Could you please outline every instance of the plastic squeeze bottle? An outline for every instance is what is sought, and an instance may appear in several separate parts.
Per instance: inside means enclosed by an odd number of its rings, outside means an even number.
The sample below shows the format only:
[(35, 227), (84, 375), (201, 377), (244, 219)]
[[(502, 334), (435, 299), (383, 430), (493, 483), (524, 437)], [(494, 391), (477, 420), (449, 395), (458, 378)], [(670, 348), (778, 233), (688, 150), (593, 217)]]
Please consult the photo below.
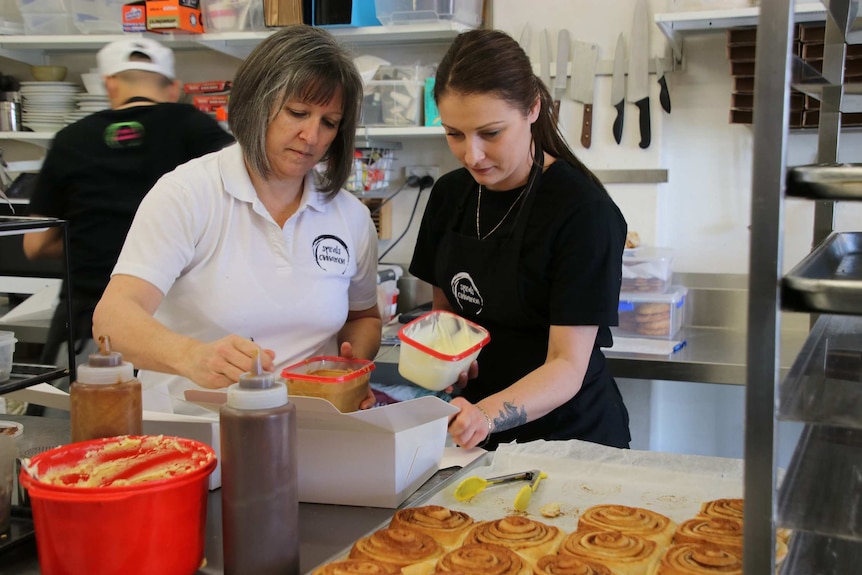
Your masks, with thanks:
[(109, 336), (100, 336), (99, 341), (99, 352), (89, 355), (89, 362), (78, 365), (77, 372), (77, 380), (70, 385), (70, 408), (71, 438), (72, 442), (122, 435), (142, 435), (142, 407), (141, 384), (134, 376), (132, 363), (124, 362), (120, 353), (111, 350)]
[(220, 410), (221, 485), (224, 571), (225, 575), (296, 575), (300, 574), (298, 518), (298, 480), (297, 475), (295, 406), (289, 402), (286, 385), (275, 380), (274, 374), (262, 371), (259, 353), (253, 371), (243, 374), (237, 383), (228, 387), (226, 404)]

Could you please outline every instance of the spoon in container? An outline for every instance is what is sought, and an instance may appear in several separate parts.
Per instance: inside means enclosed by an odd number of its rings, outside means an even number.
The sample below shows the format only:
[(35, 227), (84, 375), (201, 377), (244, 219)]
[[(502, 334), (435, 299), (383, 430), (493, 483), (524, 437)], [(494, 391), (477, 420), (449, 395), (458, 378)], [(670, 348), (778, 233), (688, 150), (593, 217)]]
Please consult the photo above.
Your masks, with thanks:
[(489, 486), (518, 481), (530, 481), (537, 484), (539, 479), (542, 474), (539, 470), (533, 470), (522, 472), (485, 479), (477, 476), (472, 476), (462, 480), (456, 488), (453, 496), (459, 501), (466, 501), (471, 499), (477, 495)]

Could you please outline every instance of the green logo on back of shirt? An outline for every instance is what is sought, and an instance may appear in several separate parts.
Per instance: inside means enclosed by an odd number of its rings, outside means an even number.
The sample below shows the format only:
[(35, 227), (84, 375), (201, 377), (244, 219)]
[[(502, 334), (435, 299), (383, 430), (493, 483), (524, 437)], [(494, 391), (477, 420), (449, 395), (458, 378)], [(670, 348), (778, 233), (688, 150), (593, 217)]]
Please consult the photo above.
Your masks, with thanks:
[(136, 147), (142, 145), (145, 130), (142, 124), (135, 121), (129, 122), (120, 122), (109, 125), (106, 129), (104, 133), (105, 142), (108, 147), (115, 148), (121, 148)]

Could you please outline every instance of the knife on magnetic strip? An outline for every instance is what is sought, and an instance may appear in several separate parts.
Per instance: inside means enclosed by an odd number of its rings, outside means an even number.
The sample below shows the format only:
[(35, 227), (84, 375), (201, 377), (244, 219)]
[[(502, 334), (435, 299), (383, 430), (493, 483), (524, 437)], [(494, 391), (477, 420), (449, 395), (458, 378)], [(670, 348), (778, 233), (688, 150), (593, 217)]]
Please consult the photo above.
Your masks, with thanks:
[(615, 50), (612, 79), (611, 94), (611, 104), (616, 110), (616, 116), (613, 123), (613, 135), (617, 144), (621, 143), (625, 111), (625, 84), (626, 80), (625, 73), (627, 61), (624, 36), (620, 34), (617, 41)]
[(560, 103), (561, 99), (565, 96), (567, 90), (568, 78), (568, 69), (570, 50), (569, 32), (565, 29), (561, 29), (558, 34), (556, 65), (556, 72), (553, 85), (553, 95), (555, 112), (559, 117)]
[(573, 50), (571, 90), (571, 99), (583, 104), (583, 115), (581, 135), (581, 143), (584, 148), (590, 148), (591, 141), (595, 70), (597, 63), (598, 47), (591, 43), (575, 41)]
[(650, 146), (651, 136), (648, 76), (649, 72), (649, 30), (650, 24), (646, 0), (636, 0), (629, 51), (627, 90), (627, 101), (636, 105), (639, 110), (640, 148), (644, 149)]

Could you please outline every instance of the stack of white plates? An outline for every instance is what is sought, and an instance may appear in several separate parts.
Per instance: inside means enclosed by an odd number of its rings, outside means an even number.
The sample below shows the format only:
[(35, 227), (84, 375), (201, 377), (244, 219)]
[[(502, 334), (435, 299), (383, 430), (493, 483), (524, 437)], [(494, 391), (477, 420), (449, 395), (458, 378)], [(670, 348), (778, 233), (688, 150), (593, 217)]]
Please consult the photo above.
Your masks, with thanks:
[(65, 114), (65, 122), (69, 124), (73, 123), (95, 112), (110, 108), (108, 97), (104, 95), (85, 93), (79, 93), (75, 95), (76, 109)]
[(76, 103), (75, 96), (81, 91), (81, 87), (73, 82), (21, 82), (22, 108), (22, 122), (23, 126), (37, 132), (46, 131), (55, 131), (63, 128), (66, 124), (65, 116), (76, 109)]

